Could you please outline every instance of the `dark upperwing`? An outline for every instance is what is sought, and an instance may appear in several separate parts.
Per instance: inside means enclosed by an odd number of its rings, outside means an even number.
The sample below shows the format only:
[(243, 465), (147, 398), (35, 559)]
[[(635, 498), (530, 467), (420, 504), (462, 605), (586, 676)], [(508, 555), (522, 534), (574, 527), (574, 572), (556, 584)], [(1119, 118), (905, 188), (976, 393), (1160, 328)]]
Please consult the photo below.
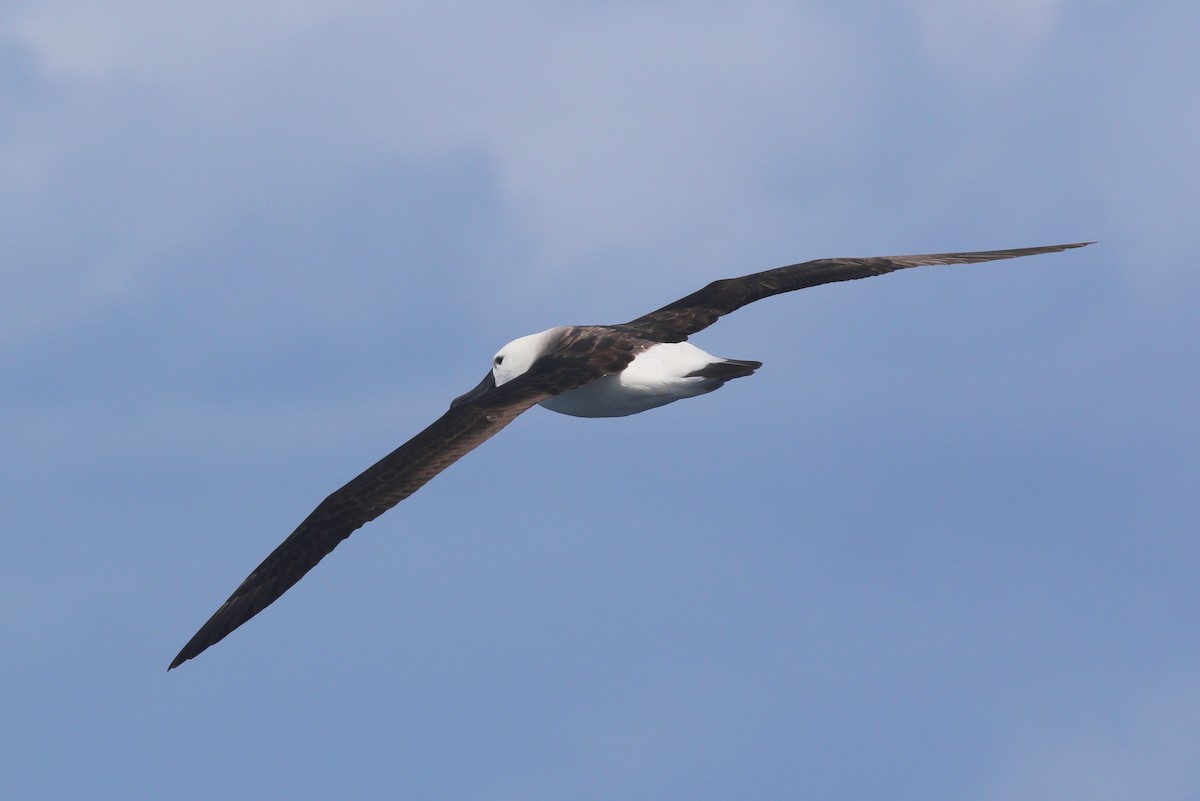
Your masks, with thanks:
[(504, 428), (520, 414), (542, 400), (624, 368), (634, 356), (633, 350), (597, 347), (596, 329), (569, 327), (527, 373), (497, 388), (490, 370), (478, 386), (456, 399), (438, 420), (325, 499), (256, 569), (252, 572), (181, 650), (168, 669), (175, 667), (205, 651), (275, 601), (356, 530), (413, 494), (439, 473)]
[(850, 280), (885, 274), (896, 270), (923, 265), (969, 263), (1006, 259), (1060, 251), (1092, 244), (1086, 242), (1007, 250), (860, 258), (837, 258), (819, 259), (734, 278), (714, 281), (702, 289), (661, 308), (615, 328), (658, 342), (679, 342), (714, 323), (718, 318), (749, 304), (767, 297), (832, 282)]

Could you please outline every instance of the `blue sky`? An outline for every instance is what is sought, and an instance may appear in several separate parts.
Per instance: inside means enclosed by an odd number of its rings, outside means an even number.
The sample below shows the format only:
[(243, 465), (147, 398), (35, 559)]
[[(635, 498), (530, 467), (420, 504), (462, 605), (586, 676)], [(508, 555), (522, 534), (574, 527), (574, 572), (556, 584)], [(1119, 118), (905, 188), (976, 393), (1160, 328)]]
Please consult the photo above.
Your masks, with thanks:
[[(5, 514), (0, 795), (6, 798), (723, 799), (1185, 800), (1200, 796), (1200, 556), (1197, 212), (1200, 208), (1200, 67), (1195, 3), (1037, 0), (689, 3), (389, 3), (352, 0), (189, 4), (10, 0), (0, 11), (0, 488)], [(812, 258), (1031, 246), (1097, 239), (1087, 250), (994, 264), (927, 268), (764, 300), (696, 337), (707, 351), (766, 363), (757, 375), (712, 395), (623, 420), (577, 420), (536, 409), (349, 541), (275, 605), (207, 653), (168, 675), (166, 663), (233, 588), (324, 496), (427, 424), (479, 378), (503, 342), (559, 323), (622, 322), (719, 278)]]

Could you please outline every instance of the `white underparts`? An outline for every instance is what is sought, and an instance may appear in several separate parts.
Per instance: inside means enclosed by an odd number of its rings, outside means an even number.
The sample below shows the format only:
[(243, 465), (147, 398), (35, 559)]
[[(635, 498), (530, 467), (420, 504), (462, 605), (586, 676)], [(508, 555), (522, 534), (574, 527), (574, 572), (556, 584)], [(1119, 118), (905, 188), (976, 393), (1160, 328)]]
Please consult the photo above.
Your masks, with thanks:
[(728, 361), (704, 351), (688, 342), (656, 344), (641, 352), (624, 371), (606, 376), (584, 386), (543, 401), (540, 405), (555, 412), (580, 417), (608, 417), (627, 416), (683, 399), (711, 392), (723, 385), (726, 379), (691, 375), (711, 365)]

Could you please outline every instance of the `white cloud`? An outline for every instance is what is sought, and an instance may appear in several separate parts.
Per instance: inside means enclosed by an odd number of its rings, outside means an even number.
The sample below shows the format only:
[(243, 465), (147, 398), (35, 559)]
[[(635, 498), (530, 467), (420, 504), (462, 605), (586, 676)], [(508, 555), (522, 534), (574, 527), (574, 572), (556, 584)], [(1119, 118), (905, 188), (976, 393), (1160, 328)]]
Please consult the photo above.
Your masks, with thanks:
[(975, 2), (961, 2), (957, 0), (910, 0), (909, 4), (927, 58), (953, 79), (987, 83), (1007, 83), (1028, 68), (1032, 51), (1054, 33), (1057, 24), (1066, 12), (1067, 0), (979, 0)]
[[(55, 237), (75, 289), (57, 294), (108, 302), (94, 287), (131, 287), (165, 255), (229, 224), (250, 208), (285, 204), (374, 165), (470, 153), (489, 160), (519, 236), (536, 244), (543, 266), (527, 265), (530, 277), (620, 243), (634, 249), (652, 239), (680, 241), (698, 227), (767, 226), (787, 210), (760, 190), (778, 168), (777, 151), (790, 161), (844, 147), (845, 134), (815, 120), (836, 118), (851, 131), (865, 101), (859, 59), (826, 71), (844, 48), (846, 32), (787, 3), (763, 2), (740, 7), (620, 4), (565, 11), (553, 4), (466, 8), (441, 4), (222, 3), (175, 8), (139, 0), (100, 7), (79, 1), (31, 5), (10, 12), (3, 26), (38, 68), (39, 97), (15, 112), (15, 123), (0, 143), (0, 164), (22, 189), (5, 200), (30, 250), (44, 252), (36, 237)], [(62, 282), (35, 259), (17, 267), (26, 297), (42, 296)], [(55, 309), (25, 305), (24, 321), (54, 318)], [(79, 311), (71, 302), (56, 312), (71, 315)]]
[(52, 0), (13, 9), (4, 24), (12, 36), (32, 48), (41, 67), (49, 76), (90, 84), (126, 80), (142, 83), (177, 86), (189, 84), (224, 85), (245, 68), (264, 61), (304, 32), (320, 26), (354, 4), (310, 0), (288, 3), (273, 0), (239, 4), (223, 0), (202, 4), (167, 5), (147, 0), (121, 0), (101, 5), (81, 0)]
[[(968, 81), (984, 99), (995, 83), (1017, 83), (1022, 107), (1042, 86), (1020, 84), (1035, 54), (1056, 46), (1068, 8), (1064, 0), (961, 3), (914, 0), (907, 6), (918, 31), (878, 29), (827, 8), (766, 0), (739, 6), (670, 3), (565, 5), (531, 1), (509, 6), (329, 1), (195, 4), (183, 7), (133, 0), (105, 5), (66, 0), (13, 6), (0, 17), (0, 40), (15, 42), (34, 73), (33, 90), (11, 105), (0, 137), (1, 227), (29, 258), (9, 260), (19, 301), (3, 300), (8, 334), (135, 294), (167, 257), (220, 234), (247, 217), (334, 192), (352, 176), (388, 165), (469, 157), (487, 165), (515, 240), (531, 243), (532, 260), (512, 268), (517, 280), (536, 281), (552, 272), (617, 263), (632, 278), (645, 271), (626, 254), (665, 264), (685, 247), (721, 267), (751, 244), (777, 259), (770, 239), (826, 245), (886, 231), (889, 242), (914, 225), (933, 226), (985, 180), (1000, 209), (1017, 208), (1004, 163), (1027, 155), (1006, 146), (1012, 131), (1033, 123), (1000, 111), (938, 139), (942, 117), (953, 123), (979, 111), (939, 95), (938, 81)], [(1134, 119), (1099, 129), (1095, 118), (1054, 123), (1081, 126), (1079, 150), (1118, 165), (1116, 180), (1082, 157), (1047, 176), (1041, 197), (1083, 182), (1069, 171), (1086, 171), (1115, 216), (1139, 212), (1122, 188), (1146, 180), (1135, 154), (1144, 133)], [(1170, 162), (1191, 129), (1160, 125), (1166, 144), (1154, 156), (1164, 181), (1183, 193), (1194, 170)], [(1154, 82), (1155, 59), (1139, 57), (1138, 78), (1112, 97), (1122, 103)], [(895, 63), (896, 51), (915, 52), (913, 60)], [(1180, 210), (1167, 196), (1150, 204)], [(1166, 116), (1191, 115), (1178, 104)]]

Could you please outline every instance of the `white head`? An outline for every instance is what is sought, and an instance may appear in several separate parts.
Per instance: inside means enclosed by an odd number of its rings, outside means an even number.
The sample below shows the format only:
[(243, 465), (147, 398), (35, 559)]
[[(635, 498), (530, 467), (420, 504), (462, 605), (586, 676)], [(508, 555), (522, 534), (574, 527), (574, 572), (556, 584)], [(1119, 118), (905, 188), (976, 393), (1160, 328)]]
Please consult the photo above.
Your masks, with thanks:
[(546, 350), (549, 343), (562, 328), (556, 327), (542, 332), (521, 337), (510, 342), (498, 351), (493, 359), (492, 373), (496, 386), (502, 385), (528, 371), (532, 365)]

